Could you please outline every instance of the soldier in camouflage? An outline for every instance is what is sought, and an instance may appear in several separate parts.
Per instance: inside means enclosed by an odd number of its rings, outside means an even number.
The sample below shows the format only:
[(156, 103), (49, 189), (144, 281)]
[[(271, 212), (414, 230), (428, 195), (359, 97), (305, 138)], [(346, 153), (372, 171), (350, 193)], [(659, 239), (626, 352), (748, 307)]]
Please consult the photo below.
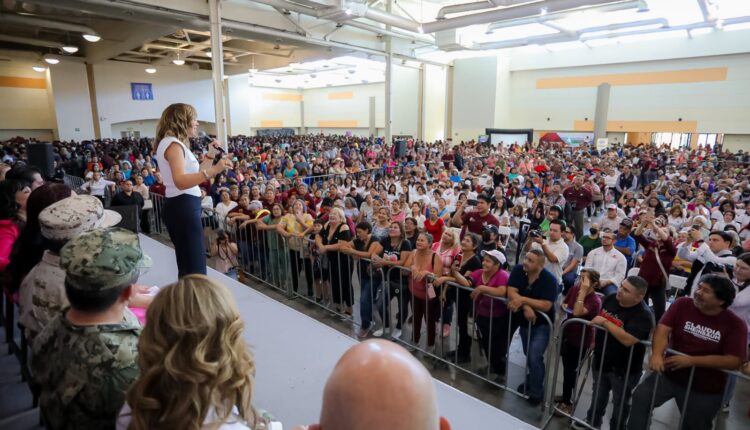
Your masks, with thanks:
[(107, 228), (115, 225), (122, 219), (118, 213), (104, 209), (100, 200), (90, 195), (70, 196), (54, 203), (43, 210), (39, 215), (38, 220), (41, 234), (46, 240), (45, 251), (40, 262), (25, 276), (20, 288), (20, 312), (19, 321), (25, 330), (30, 345), (36, 336), (68, 303), (64, 288), (65, 271), (60, 265), (59, 251), (66, 242), (94, 228)]
[(127, 304), (134, 292), (133, 286), (143, 266), (151, 261), (141, 251), (137, 235), (120, 228), (92, 229), (69, 241), (60, 251), (60, 265), (65, 271), (65, 289), (70, 305), (51, 321), (37, 337), (32, 346), (32, 368), (36, 380), (41, 387), (40, 408), (45, 425), (51, 429), (114, 429), (117, 415), (123, 404), (125, 392), (138, 375), (137, 358), (137, 344), (141, 328), (136, 318), (127, 308)]

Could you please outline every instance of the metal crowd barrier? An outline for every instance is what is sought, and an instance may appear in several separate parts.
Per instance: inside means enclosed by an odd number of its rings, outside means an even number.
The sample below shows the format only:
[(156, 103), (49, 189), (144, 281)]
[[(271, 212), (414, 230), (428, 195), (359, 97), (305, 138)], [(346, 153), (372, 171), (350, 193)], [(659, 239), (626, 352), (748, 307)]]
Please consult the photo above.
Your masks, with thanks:
[(63, 178), (63, 183), (69, 187), (74, 191), (79, 192), (83, 184), (85, 183), (85, 179), (80, 177), (67, 174), (65, 174)]
[[(618, 429), (624, 428), (632, 410), (630, 406), (632, 395), (637, 388), (652, 371), (648, 371), (642, 376), (643, 363), (632, 363), (636, 345), (644, 346), (644, 360), (650, 359), (652, 341), (648, 340), (640, 341), (629, 348), (628, 359), (621, 392), (615, 394), (613, 386), (612, 401), (607, 392), (605, 401), (597, 407), (597, 400), (600, 394), (604, 363), (606, 356), (608, 342), (619, 342), (611, 337), (607, 329), (580, 318), (570, 318), (560, 325), (555, 335), (555, 350), (553, 376), (549, 384), (549, 396), (548, 401), (551, 406), (548, 410), (541, 428), (546, 429), (551, 422), (554, 415), (560, 415), (590, 429), (595, 430), (597, 421), (604, 421), (609, 405), (619, 393), (620, 405), (614, 405), (610, 422), (615, 424), (609, 428)], [(558, 375), (565, 340), (563, 334), (566, 328), (577, 323), (582, 326), (581, 337), (576, 361), (575, 378), (571, 399), (572, 409), (570, 413), (563, 411), (556, 406), (553, 399), (558, 383)], [(592, 383), (591, 390), (592, 398), (589, 407), (592, 423), (575, 415), (585, 388), (588, 375), (590, 371), (597, 376)], [(592, 350), (585, 346), (586, 332), (593, 329), (592, 336), (598, 331), (603, 331), (602, 355), (597, 363)], [(694, 375), (696, 367), (692, 365), (687, 385), (684, 390), (686, 394), (683, 403), (678, 406), (681, 411), (678, 429), (683, 427), (688, 404), (692, 390)], [(657, 390), (662, 374), (656, 372), (656, 378), (650, 398), (648, 423), (645, 428), (650, 428)], [(727, 384), (729, 384), (729, 377), (734, 377), (750, 383), (750, 377), (737, 371), (719, 370), (728, 375)], [(628, 382), (634, 369), (638, 371), (638, 380), (630, 386)], [(668, 347), (667, 352), (673, 355), (687, 355)]]

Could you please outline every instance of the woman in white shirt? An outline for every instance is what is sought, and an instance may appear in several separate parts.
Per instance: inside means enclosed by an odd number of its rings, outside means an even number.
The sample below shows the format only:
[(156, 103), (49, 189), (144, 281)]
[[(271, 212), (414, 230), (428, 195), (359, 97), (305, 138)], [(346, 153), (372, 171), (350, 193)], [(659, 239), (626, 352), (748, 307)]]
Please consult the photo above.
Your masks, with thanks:
[(222, 189), (220, 193), (220, 200), (217, 204), (214, 210), (215, 212), (216, 220), (220, 228), (226, 231), (227, 229), (227, 224), (226, 220), (227, 216), (231, 210), (238, 206), (237, 202), (232, 201), (228, 190)]
[(208, 152), (203, 163), (199, 163), (189, 147), (189, 138), (197, 136), (197, 113), (194, 107), (180, 102), (169, 106), (164, 110), (157, 126), (154, 150), (156, 162), (161, 169), (162, 180), (165, 187), (165, 201), (162, 215), (175, 250), (179, 277), (193, 273), (206, 274), (206, 252), (203, 237), (201, 217), (201, 201), (199, 185), (227, 169), (231, 169), (233, 165), (229, 157), (220, 160), (214, 165), (213, 160), (220, 144), (215, 140), (210, 143)]
[(101, 200), (104, 205), (106, 188), (116, 186), (115, 182), (103, 179), (101, 176), (101, 172), (96, 171), (92, 173), (92, 179), (84, 183), (81, 187), (82, 190), (87, 191), (91, 195), (96, 197)]
[(244, 324), (239, 314), (234, 298), (227, 288), (203, 275), (189, 275), (162, 289), (147, 310), (147, 323), (140, 336), (138, 347), (138, 363), (140, 375), (127, 392), (125, 405), (117, 421), (117, 430), (176, 429), (195, 429), (248, 430), (268, 427), (268, 420), (252, 407), (255, 370), (254, 359), (244, 339)]

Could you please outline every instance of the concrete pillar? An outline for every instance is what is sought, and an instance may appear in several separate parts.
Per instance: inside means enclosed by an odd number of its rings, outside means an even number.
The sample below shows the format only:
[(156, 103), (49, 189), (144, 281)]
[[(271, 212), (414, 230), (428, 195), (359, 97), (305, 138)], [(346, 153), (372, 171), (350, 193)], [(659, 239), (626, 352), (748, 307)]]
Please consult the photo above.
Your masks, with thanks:
[(300, 134), (302, 135), (306, 134), (305, 118), (304, 105), (304, 100), (300, 100)]
[[(392, 80), (393, 76), (393, 70), (392, 63), (393, 59), (392, 38), (391, 36), (385, 36), (386, 42), (386, 59), (385, 82), (385, 139), (384, 143), (391, 144), (392, 140), (392, 130), (391, 126), (392, 120), (392, 96), (393, 84)], [(386, 5), (386, 12), (391, 13), (393, 0), (387, 0)], [(391, 26), (386, 24), (386, 31), (391, 32)]]
[(596, 143), (596, 139), (607, 137), (606, 129), (608, 117), (608, 110), (611, 86), (607, 83), (603, 83), (598, 86), (594, 119), (594, 144)]
[(215, 122), (217, 134), (217, 138), (222, 144), (226, 151), (227, 145), (226, 113), (223, 82), (224, 71), (223, 70), (223, 49), (221, 29), (221, 0), (209, 0), (209, 12), (211, 37), (212, 67), (212, 75), (215, 111)]
[(377, 133), (376, 124), (376, 97), (372, 95), (369, 99), (369, 135), (375, 137)]

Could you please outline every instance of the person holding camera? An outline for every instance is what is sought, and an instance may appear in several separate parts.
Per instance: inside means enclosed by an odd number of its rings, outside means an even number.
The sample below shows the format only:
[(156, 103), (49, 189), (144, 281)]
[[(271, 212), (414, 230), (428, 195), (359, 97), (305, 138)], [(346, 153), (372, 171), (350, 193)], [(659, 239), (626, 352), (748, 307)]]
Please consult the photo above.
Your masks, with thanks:
[(223, 230), (218, 230), (216, 240), (211, 246), (210, 253), (211, 257), (216, 257), (216, 270), (235, 280), (237, 279), (238, 255), (239, 252), (237, 244), (231, 241), (227, 235)]
[(227, 158), (212, 164), (219, 150), (219, 141), (213, 140), (209, 146), (209, 151), (203, 163), (199, 163), (190, 149), (189, 139), (197, 136), (198, 116), (194, 107), (187, 104), (177, 103), (169, 106), (164, 110), (158, 124), (153, 150), (158, 165), (162, 167), (161, 173), (165, 187), (166, 200), (164, 204), (163, 217), (171, 240), (174, 245), (178, 269), (178, 276), (182, 277), (188, 274), (206, 274), (206, 258), (203, 234), (200, 184), (222, 172), (233, 167), (231, 160)]
[(645, 298), (646, 304), (651, 298), (656, 321), (660, 320), (666, 309), (666, 290), (669, 279), (669, 273), (674, 259), (677, 254), (677, 248), (673, 239), (671, 231), (662, 217), (656, 217), (645, 213), (633, 234), (636, 242), (643, 246), (645, 251), (638, 275), (648, 282), (648, 291)]
[(732, 238), (729, 233), (722, 231), (713, 231), (709, 233), (707, 241), (704, 242), (700, 224), (694, 224), (689, 233), (689, 237), (699, 246), (692, 252), (688, 240), (679, 247), (677, 255), (682, 259), (693, 262), (690, 273), (683, 294), (692, 296), (694, 288), (698, 286), (698, 281), (704, 274), (715, 273), (726, 271), (730, 272), (730, 278), (736, 262), (736, 258), (732, 252)]
[[(499, 226), (500, 224), (498, 219), (490, 213), (491, 198), (483, 193), (480, 193), (475, 201), (466, 201), (458, 206), (456, 211), (451, 220), (453, 226), (461, 227), (461, 238), (462, 240), (467, 231), (481, 236), (485, 227), (489, 225)], [(472, 210), (466, 210), (467, 207), (472, 206), (470, 203), (474, 203)]]
[(552, 220), (549, 226), (549, 239), (545, 239), (541, 231), (537, 230), (533, 230), (529, 232), (529, 238), (524, 247), (524, 252), (534, 249), (539, 249), (544, 253), (546, 260), (544, 267), (555, 276), (558, 286), (562, 285), (562, 281), (563, 265), (567, 260), (569, 253), (569, 247), (562, 237), (562, 230), (566, 227), (566, 223), (561, 220)]

